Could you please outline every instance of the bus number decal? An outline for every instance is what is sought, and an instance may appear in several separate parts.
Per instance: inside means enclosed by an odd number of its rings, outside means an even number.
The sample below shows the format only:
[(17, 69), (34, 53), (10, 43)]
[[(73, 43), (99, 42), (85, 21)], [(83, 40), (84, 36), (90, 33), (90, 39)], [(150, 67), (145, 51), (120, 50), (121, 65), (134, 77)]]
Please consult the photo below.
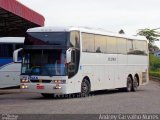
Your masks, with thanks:
[(116, 61), (116, 58), (112, 57), (108, 58), (108, 61)]

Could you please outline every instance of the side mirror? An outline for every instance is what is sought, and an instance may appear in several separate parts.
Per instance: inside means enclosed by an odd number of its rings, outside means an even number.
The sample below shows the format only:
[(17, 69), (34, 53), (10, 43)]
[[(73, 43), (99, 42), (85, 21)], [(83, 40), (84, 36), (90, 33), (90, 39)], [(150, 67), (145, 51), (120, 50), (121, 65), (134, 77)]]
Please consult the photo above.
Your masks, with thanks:
[(72, 55), (71, 57), (72, 52), (72, 48), (69, 48), (66, 52), (66, 62), (69, 63), (72, 61), (72, 57), (71, 59)]
[(22, 51), (23, 48), (20, 48), (16, 50), (13, 52), (13, 61), (16, 63), (21, 63), (21, 60), (17, 59), (19, 58), (19, 52)]

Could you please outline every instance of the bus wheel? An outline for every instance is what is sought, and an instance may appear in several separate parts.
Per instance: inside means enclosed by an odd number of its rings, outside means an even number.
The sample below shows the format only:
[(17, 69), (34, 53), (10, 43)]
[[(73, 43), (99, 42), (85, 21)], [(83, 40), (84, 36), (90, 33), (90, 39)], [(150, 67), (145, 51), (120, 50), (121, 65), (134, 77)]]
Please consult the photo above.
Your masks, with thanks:
[(81, 87), (81, 96), (84, 97), (88, 96), (90, 91), (90, 84), (88, 80), (84, 79), (82, 82)]
[(126, 91), (129, 92), (132, 90), (132, 81), (131, 77), (128, 77), (127, 80), (127, 84)]
[(46, 98), (54, 98), (54, 94), (41, 93), (42, 96)]
[(137, 91), (138, 85), (138, 78), (135, 76), (134, 78), (132, 87), (132, 91)]

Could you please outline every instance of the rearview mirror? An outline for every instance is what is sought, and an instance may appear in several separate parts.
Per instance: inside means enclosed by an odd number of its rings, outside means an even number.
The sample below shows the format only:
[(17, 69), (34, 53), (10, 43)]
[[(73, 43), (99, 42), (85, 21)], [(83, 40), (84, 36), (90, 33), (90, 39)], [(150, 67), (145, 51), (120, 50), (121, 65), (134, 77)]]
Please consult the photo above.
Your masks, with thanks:
[(70, 63), (72, 59), (71, 58), (72, 48), (69, 48), (66, 52), (66, 62), (69, 63)]
[(19, 60), (20, 56), (19, 56), (21, 51), (22, 51), (23, 48), (20, 48), (16, 50), (13, 52), (13, 61), (16, 63), (21, 63), (21, 60)]

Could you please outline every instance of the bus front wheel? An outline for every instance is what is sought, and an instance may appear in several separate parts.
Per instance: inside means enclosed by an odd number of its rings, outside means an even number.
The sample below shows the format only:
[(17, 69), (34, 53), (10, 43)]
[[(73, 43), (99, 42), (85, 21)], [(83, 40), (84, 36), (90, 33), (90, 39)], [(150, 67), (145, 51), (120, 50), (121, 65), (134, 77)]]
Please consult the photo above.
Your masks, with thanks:
[(88, 96), (90, 91), (90, 84), (88, 80), (86, 79), (85, 78), (82, 82), (81, 87), (81, 96), (84, 97)]

